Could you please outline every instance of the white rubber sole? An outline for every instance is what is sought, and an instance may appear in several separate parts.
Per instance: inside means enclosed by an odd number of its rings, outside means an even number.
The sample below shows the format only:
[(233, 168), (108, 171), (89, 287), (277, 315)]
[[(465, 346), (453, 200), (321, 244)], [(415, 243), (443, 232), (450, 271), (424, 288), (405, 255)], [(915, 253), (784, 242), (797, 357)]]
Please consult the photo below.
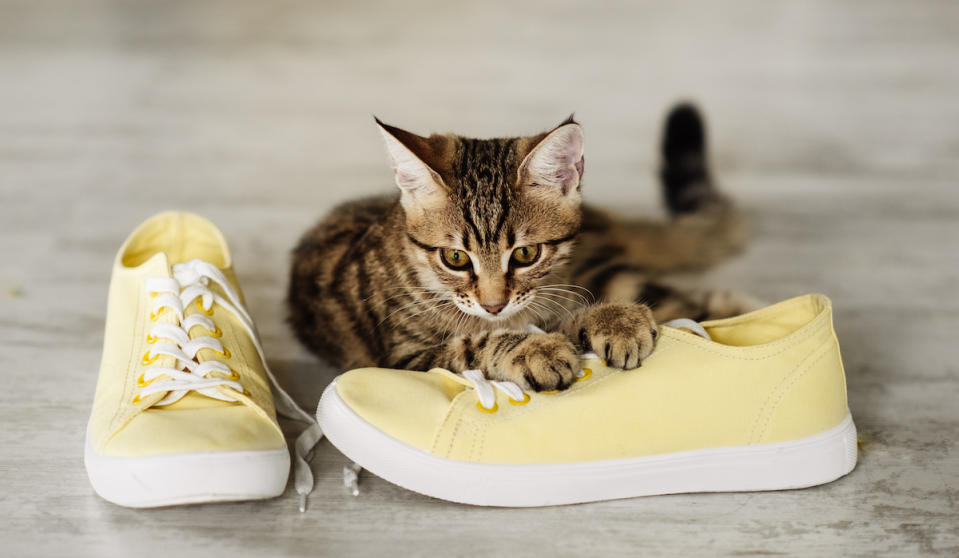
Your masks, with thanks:
[(103, 456), (94, 451), (87, 437), (84, 457), (85, 467), (94, 490), (105, 500), (126, 507), (143, 508), (202, 503), (273, 498), (282, 494), (286, 486), (290, 468), (290, 457), (287, 449), (257, 451), (213, 452), (143, 457), (121, 457)]
[(327, 438), (347, 457), (383, 479), (407, 489), (439, 499), (481, 506), (530, 507), (557, 505), (676, 493), (758, 491), (802, 488), (831, 482), (850, 472), (857, 462), (857, 437), (855, 425), (848, 414), (840, 424), (822, 433), (788, 442), (687, 451), (654, 456), (561, 464), (502, 465), (473, 463), (446, 459), (407, 445), (387, 435), (358, 416), (339, 397), (333, 382), (324, 392), (317, 408), (317, 419)]

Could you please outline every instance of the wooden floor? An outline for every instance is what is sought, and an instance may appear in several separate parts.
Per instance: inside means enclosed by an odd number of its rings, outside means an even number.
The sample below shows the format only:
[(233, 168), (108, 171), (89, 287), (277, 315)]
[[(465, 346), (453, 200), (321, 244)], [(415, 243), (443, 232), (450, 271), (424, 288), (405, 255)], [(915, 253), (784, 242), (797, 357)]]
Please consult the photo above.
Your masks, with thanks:
[[(404, 2), (105, 2), (0, 0), (0, 397), (0, 555), (17, 556), (537, 555), (606, 556), (888, 555), (959, 554), (959, 248), (959, 4), (953, 2), (723, 1), (690, 8), (664, 2), (575, 3), (570, 1)], [(300, 232), (338, 201), (391, 188), (390, 173), (371, 115), (419, 132), (454, 130), (479, 136), (535, 132), (559, 123), (573, 110), (587, 131), (586, 198), (634, 214), (658, 214), (655, 145), (662, 115), (673, 100), (696, 98), (710, 117), (715, 163), (724, 185), (756, 218), (756, 240), (747, 254), (708, 275), (708, 282), (743, 289), (769, 301), (817, 290), (832, 296), (848, 374), (850, 405), (862, 436), (860, 465), (850, 476), (827, 486), (793, 492), (670, 496), (534, 510), (478, 509), (428, 499), (364, 474), (359, 497), (348, 496), (340, 483), (344, 458), (324, 441), (312, 464), (318, 480), (309, 513), (299, 515), (292, 490), (276, 501), (142, 511), (118, 508), (94, 496), (82, 466), (83, 433), (96, 380), (110, 267), (116, 249), (133, 226), (159, 209), (181, 208), (205, 214), (221, 225), (231, 241), (238, 271), (273, 366), (302, 404), (311, 408), (332, 374), (296, 345), (282, 319), (288, 252)]]

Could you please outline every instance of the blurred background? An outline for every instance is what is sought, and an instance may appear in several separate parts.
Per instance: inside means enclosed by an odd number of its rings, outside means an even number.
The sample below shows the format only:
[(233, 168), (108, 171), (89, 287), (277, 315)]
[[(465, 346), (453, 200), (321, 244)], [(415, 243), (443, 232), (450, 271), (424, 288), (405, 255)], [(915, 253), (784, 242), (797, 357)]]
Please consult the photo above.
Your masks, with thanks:
[[(17, 556), (56, 554), (67, 546), (102, 555), (125, 553), (165, 538), (164, 549), (185, 555), (217, 549), (258, 555), (374, 552), (469, 554), (479, 548), (534, 554), (553, 545), (555, 553), (748, 555), (769, 553), (867, 555), (959, 552), (959, 457), (957, 451), (959, 280), (959, 2), (726, 0), (722, 2), (420, 1), (123, 2), (0, 0), (0, 355), (8, 390), (0, 391), (3, 488), (0, 539)], [(479, 510), (429, 500), (365, 475), (359, 499), (348, 497), (340, 486), (341, 457), (326, 443), (317, 450), (314, 510), (300, 518), (290, 495), (275, 502), (138, 512), (116, 508), (95, 498), (80, 465), (83, 430), (96, 379), (109, 274), (114, 253), (133, 226), (157, 211), (176, 207), (201, 213), (221, 226), (232, 244), (238, 273), (273, 367), (304, 406), (311, 407), (335, 371), (319, 364), (296, 344), (282, 320), (289, 252), (299, 235), (339, 201), (392, 190), (391, 172), (372, 115), (417, 133), (452, 132), (479, 137), (538, 133), (575, 112), (586, 132), (585, 198), (630, 215), (660, 216), (657, 151), (663, 115), (675, 100), (695, 100), (708, 118), (714, 168), (721, 184), (755, 219), (755, 241), (747, 253), (701, 279), (772, 301), (816, 290), (832, 296), (847, 368), (850, 405), (863, 437), (860, 467), (851, 476), (833, 485), (792, 493), (675, 496), (542, 510)]]

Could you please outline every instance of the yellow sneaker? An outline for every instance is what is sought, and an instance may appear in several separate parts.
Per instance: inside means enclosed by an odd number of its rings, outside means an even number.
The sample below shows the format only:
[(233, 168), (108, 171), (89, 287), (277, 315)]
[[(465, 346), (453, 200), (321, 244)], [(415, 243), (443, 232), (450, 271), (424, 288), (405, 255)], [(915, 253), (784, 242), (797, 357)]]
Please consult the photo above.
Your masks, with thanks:
[[(104, 499), (124, 506), (139, 507), (275, 497), (285, 491), (291, 461), (283, 433), (277, 423), (270, 383), (276, 383), (265, 364), (260, 343), (231, 267), (231, 258), (224, 237), (212, 223), (194, 214), (170, 212), (157, 215), (140, 225), (124, 243), (115, 260), (109, 294), (102, 362), (86, 439), (85, 464), (93, 488)], [(298, 460), (298, 490), (309, 493), (313, 479)], [(281, 389), (277, 392), (282, 411), (304, 414)], [(315, 443), (318, 429), (308, 435)]]
[(771, 490), (805, 487), (830, 482), (852, 471), (857, 459), (856, 431), (847, 407), (845, 380), (828, 298), (820, 295), (807, 295), (738, 317), (699, 324), (686, 320), (661, 328), (656, 348), (637, 370), (610, 370), (594, 354), (584, 358), (582, 376), (569, 390), (556, 393), (524, 393), (514, 383), (486, 381), (480, 371), (466, 371), (463, 376), (437, 368), (426, 373), (369, 368), (350, 371), (338, 377), (324, 392), (316, 414), (330, 442), (358, 464), (394, 484), (437, 498), (478, 505), (507, 506), (540, 506), (683, 492)]

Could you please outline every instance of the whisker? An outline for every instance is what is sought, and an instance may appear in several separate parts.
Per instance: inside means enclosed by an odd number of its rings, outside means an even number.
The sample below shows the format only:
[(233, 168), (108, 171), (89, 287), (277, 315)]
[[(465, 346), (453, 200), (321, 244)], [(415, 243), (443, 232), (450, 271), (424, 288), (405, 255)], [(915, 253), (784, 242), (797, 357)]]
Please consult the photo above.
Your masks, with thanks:
[(596, 299), (592, 292), (588, 289), (584, 287), (578, 285), (570, 284), (565, 284), (558, 283), (545, 285), (542, 287), (567, 287), (581, 290), (588, 294), (590, 298), (594, 303)]
[(545, 325), (547, 321), (539, 312), (537, 309), (532, 306), (527, 305), (526, 309), (534, 313), (537, 317), (541, 325)]
[(419, 311), (413, 314), (405, 316), (398, 322), (394, 325), (400, 325), (422, 314), (430, 311), (434, 311), (438, 309), (452, 304), (452, 301), (444, 301), (436, 305)]
[(578, 296), (575, 298), (568, 298), (568, 296), (577, 294), (565, 291), (558, 291), (551, 289), (542, 289), (537, 291), (537, 296), (553, 296), (567, 301), (572, 303), (577, 307), (585, 307), (590, 305), (590, 302), (582, 296)]
[(398, 285), (394, 287), (384, 287), (383, 290), (388, 291), (394, 291), (397, 289), (418, 290), (423, 291), (433, 291), (438, 290), (432, 287), (425, 287), (421, 285)]
[[(384, 299), (381, 303), (382, 304), (399, 297), (407, 296), (414, 297), (420, 295), (434, 294), (441, 295), (445, 294), (442, 290), (424, 289), (423, 290), (407, 291), (392, 295)], [(364, 301), (368, 301), (379, 293), (375, 293), (364, 299)], [(394, 289), (386, 289), (390, 291)]]
[(394, 315), (402, 311), (417, 307), (417, 306), (428, 305), (434, 303), (449, 301), (450, 300), (442, 297), (435, 297), (437, 298), (422, 299), (418, 299), (399, 307), (390, 313), (383, 321), (385, 321)]
[(583, 295), (575, 291), (570, 290), (565, 288), (546, 286), (537, 287), (537, 291), (544, 291), (549, 292), (562, 293), (577, 297), (586, 305), (590, 305), (590, 300)]
[(555, 293), (547, 292), (537, 293), (537, 296), (549, 297), (553, 297), (570, 302), (577, 308), (586, 306), (587, 305), (585, 301), (569, 298)]
[(556, 319), (560, 318), (558, 314), (555, 310), (540, 303), (534, 300), (527, 303), (532, 307), (538, 308), (548, 313), (552, 318)]
[(562, 309), (566, 312), (570, 319), (572, 319), (573, 315), (571, 311), (567, 308), (558, 302), (547, 298), (543, 298), (541, 302), (547, 302), (555, 305)]
[(431, 299), (419, 300), (415, 300), (398, 308), (394, 310), (388, 315), (381, 320), (377, 325), (377, 327), (388, 320), (391, 317), (401, 311), (421, 305), (436, 302), (440, 302), (447, 299), (439, 298), (433, 298)]
[(456, 312), (445, 316), (442, 324), (442, 328), (439, 333), (439, 337), (441, 338), (441, 343), (445, 341), (449, 333), (451, 324), (456, 322), (459, 318), (459, 314), (462, 312)]
[(448, 339), (458, 334), (459, 329), (471, 316), (465, 313), (466, 312), (459, 311), (456, 317), (452, 328), (447, 331), (442, 338), (441, 343), (445, 343)]

